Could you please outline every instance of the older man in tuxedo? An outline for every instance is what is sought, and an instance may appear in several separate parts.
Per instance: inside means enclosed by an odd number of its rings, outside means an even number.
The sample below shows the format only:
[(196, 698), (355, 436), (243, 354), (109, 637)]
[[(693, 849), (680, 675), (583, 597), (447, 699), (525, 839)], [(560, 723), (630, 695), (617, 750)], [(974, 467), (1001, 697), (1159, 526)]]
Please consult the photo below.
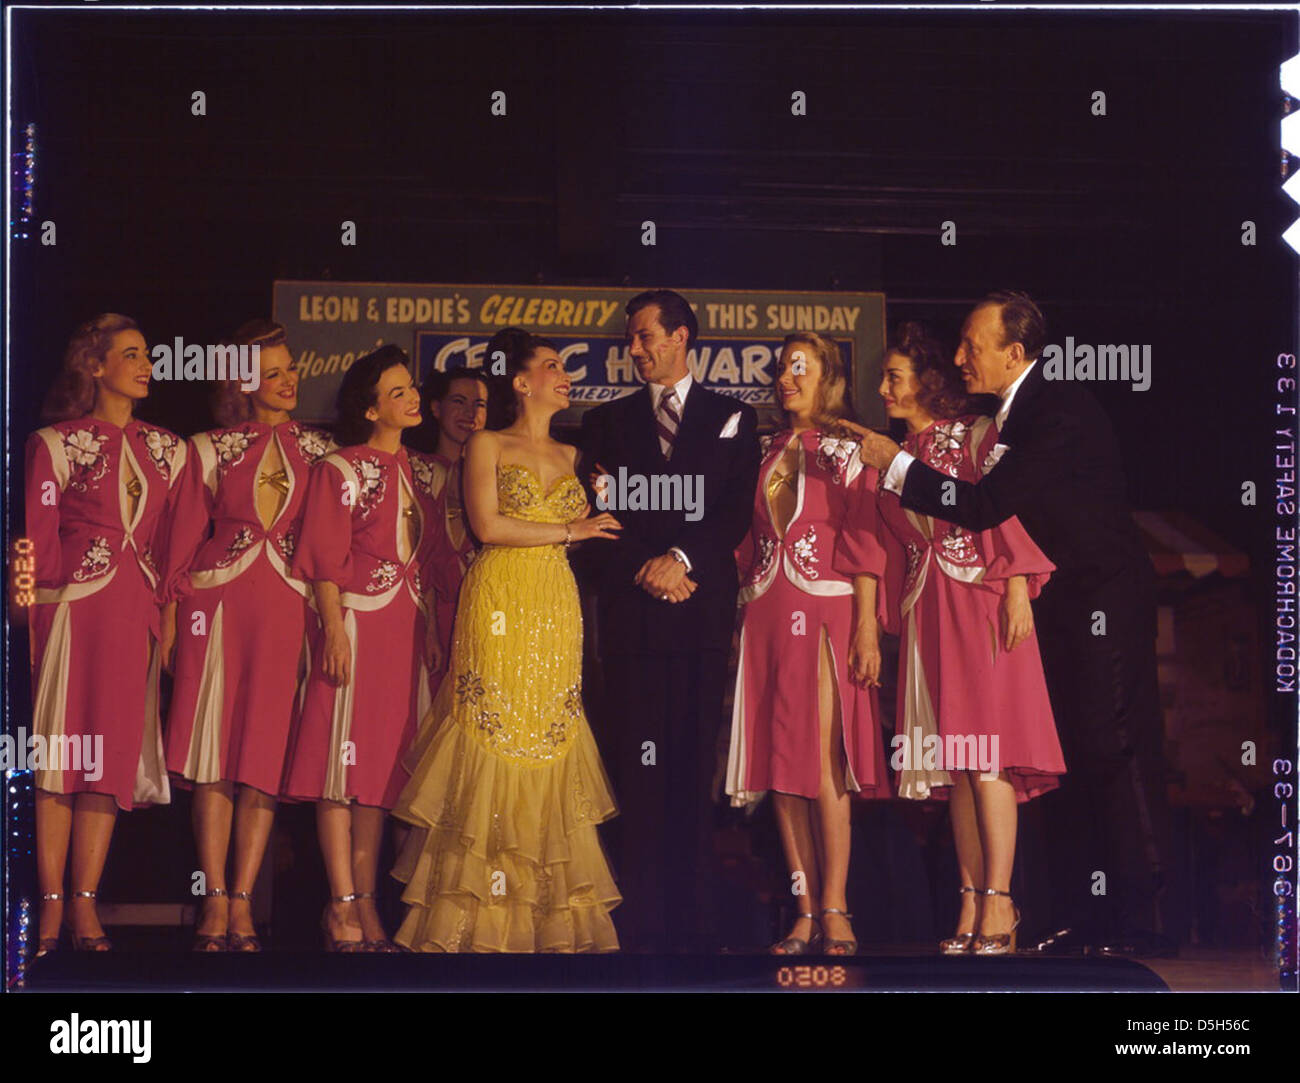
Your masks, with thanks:
[[(624, 527), (620, 539), (599, 551), (597, 641), (606, 692), (599, 726), (618, 803), (616, 865), (624, 901), (616, 917), (625, 949), (647, 951), (710, 951), (719, 946), (715, 908), (718, 876), (712, 846), (711, 790), (738, 586), (734, 551), (748, 530), (760, 456), (753, 408), (703, 387), (690, 373), (686, 357), (697, 336), (697, 319), (685, 299), (670, 290), (638, 294), (626, 307), (628, 352), (647, 386), (630, 395), (587, 411), (582, 422), (583, 476), (602, 475), (592, 499), (615, 513)], [(639, 484), (642, 492), (680, 494), (675, 507), (635, 496)]]
[(1035, 303), (1022, 292), (998, 292), (985, 297), (966, 318), (956, 360), (969, 392), (999, 395), (997, 465), (977, 484), (956, 480), (933, 470), (876, 432), (864, 437), (863, 459), (883, 472), (883, 486), (899, 495), (904, 507), (978, 531), (1016, 516), (1057, 569), (1034, 608), (1045, 673), (1069, 772), (1060, 791), (1044, 804), (1055, 828), (1051, 844), (1066, 865), (1062, 894), (1069, 926), (1042, 939), (1040, 951), (1087, 947), (1109, 954), (1148, 956), (1174, 953), (1177, 946), (1164, 932), (1158, 902), (1169, 854), (1162, 754), (1163, 729), (1156, 676), (1154, 573), (1126, 504), (1124, 474), (1117, 442), (1107, 417), (1091, 394), (1076, 384), (1047, 380), (1038, 359), (1045, 344), (1045, 320)]

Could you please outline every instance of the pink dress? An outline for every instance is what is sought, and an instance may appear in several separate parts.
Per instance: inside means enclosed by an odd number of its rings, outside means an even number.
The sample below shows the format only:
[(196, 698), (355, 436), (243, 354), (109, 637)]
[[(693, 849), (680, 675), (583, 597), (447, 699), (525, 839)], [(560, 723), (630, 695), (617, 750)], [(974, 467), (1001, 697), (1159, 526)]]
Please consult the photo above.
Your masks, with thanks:
[[(734, 806), (753, 802), (769, 789), (814, 799), (820, 789), (820, 721), (818, 715), (818, 673), (823, 629), (828, 638), (841, 710), (847, 789), (863, 797), (890, 797), (884, 759), (877, 689), (861, 687), (851, 680), (849, 661), (854, 605), (852, 577), (862, 574), (883, 577), (886, 553), (876, 536), (875, 470), (862, 467), (857, 442), (829, 437), (812, 430), (796, 435), (788, 430), (765, 439), (751, 530), (738, 552), (743, 612), (726, 788)], [(792, 439), (798, 443), (797, 504), (783, 537), (777, 534), (767, 494), (771, 475)]]
[(421, 577), (426, 589), (432, 588), (435, 601), (435, 616), (441, 651), (440, 666), (430, 672), (430, 689), (433, 696), (449, 667), (454, 622), (461, 584), (477, 552), (476, 542), (467, 527), (461, 496), (462, 465), (438, 455), (409, 450), (408, 454), (417, 492), (423, 503), (427, 525), (420, 558)]
[[(308, 585), (290, 573), (311, 466), (335, 447), (327, 434), (292, 420), (276, 426), (251, 422), (194, 436), (169, 527), (165, 601), (178, 601), (174, 686), (166, 737), (167, 767), (185, 783), (212, 783), (228, 779), (272, 795), (278, 794), (305, 652)], [(257, 497), (264, 484), (280, 490), (282, 503), (268, 529), (262, 526)], [(271, 472), (273, 443), (282, 469)]]
[[(899, 724), (892, 748), (891, 766), (897, 771), (900, 797), (947, 797), (952, 770), (1006, 771), (1021, 803), (1056, 787), (1065, 769), (1034, 634), (1009, 653), (1002, 646), (998, 609), (1010, 577), (1026, 576), (1030, 597), (1036, 597), (1054, 569), (1014, 517), (979, 534), (903, 508), (895, 494), (881, 493), (879, 514), (888, 528), (891, 564), (902, 569), (900, 600)], [(997, 464), (996, 431), (991, 418), (972, 416), (938, 422), (905, 440), (905, 449), (938, 471), (974, 483)]]
[[(309, 620), (309, 666), (300, 713), (281, 793), (299, 799), (349, 801), (391, 810), (407, 778), (399, 763), (431, 702), (424, 656), (425, 619), (418, 565), (424, 516), (416, 495), (405, 448), (395, 455), (358, 444), (327, 455), (312, 471), (292, 573), (305, 581), (325, 580), (337, 584), (351, 653), (351, 680), (336, 687), (323, 673), (324, 632), (318, 620)], [(402, 494), (419, 528), (412, 545), (405, 540), (407, 528), (402, 511)]]
[[(30, 615), (34, 707), (31, 733), (44, 739), (32, 748), (36, 787), (56, 794), (88, 792), (112, 795), (121, 809), (171, 801), (164, 760), (158, 702), (160, 617), (158, 603), (161, 526), (185, 462), (186, 444), (175, 434), (133, 419), (123, 428), (89, 416), (41, 428), (28, 439), (26, 450), (26, 528), (35, 565), (35, 598)], [(49, 751), (41, 761), (34, 757), (41, 747)], [(132, 514), (132, 490), (139, 492)]]

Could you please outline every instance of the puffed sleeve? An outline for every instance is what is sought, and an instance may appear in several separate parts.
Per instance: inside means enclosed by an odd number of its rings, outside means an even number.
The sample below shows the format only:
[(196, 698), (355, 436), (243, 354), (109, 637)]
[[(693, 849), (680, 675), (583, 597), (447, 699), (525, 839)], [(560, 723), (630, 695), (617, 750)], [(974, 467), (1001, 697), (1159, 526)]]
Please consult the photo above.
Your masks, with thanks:
[(293, 576), (309, 581), (331, 581), (343, 589), (352, 578), (352, 523), (353, 507), (345, 499), (345, 480), (340, 470), (330, 462), (322, 460), (312, 470), (304, 503), (299, 540), (295, 554), (292, 572)]
[(63, 487), (59, 484), (49, 446), (38, 431), (27, 439), (26, 450), (25, 531), (33, 546), (32, 553), (36, 585), (41, 588), (53, 589), (64, 585), (61, 564), (60, 521), (60, 501)]
[(849, 485), (835, 542), (832, 564), (835, 571), (846, 576), (870, 575), (877, 579), (877, 618), (887, 630), (891, 630), (889, 593), (887, 581), (890, 564), (886, 540), (888, 532), (880, 515), (876, 490), (878, 475), (874, 468), (864, 467)]
[[(1017, 517), (1012, 516), (1001, 523), (979, 533), (976, 537), (985, 565), (984, 582), (999, 591), (1005, 589), (1005, 581), (1015, 576), (1025, 576), (1030, 598), (1037, 598), (1056, 566), (1047, 558), (1029, 536)], [(975, 463), (981, 477), (995, 470), (998, 456), (995, 451), (997, 433), (996, 426), (990, 425), (976, 450)]]
[(213, 509), (213, 496), (203, 477), (203, 464), (191, 445), (179, 478), (169, 492), (167, 508), (162, 517), (160, 547), (164, 560), (163, 577), (159, 592), (160, 603), (167, 604), (189, 595), (192, 591), (189, 573), (199, 549), (208, 536)]

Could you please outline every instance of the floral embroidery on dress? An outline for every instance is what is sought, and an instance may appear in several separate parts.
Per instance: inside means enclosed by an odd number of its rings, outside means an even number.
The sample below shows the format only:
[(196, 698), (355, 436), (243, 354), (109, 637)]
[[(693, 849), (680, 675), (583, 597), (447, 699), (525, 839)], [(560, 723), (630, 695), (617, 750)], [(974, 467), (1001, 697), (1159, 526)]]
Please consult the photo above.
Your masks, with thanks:
[(155, 429), (142, 427), (141, 431), (145, 448), (151, 461), (160, 474), (170, 482), (176, 449), (179, 444), (179, 438), (172, 434)]
[(336, 447), (332, 439), (325, 433), (320, 430), (295, 424), (294, 433), (300, 453), (305, 461), (310, 465), (314, 465), (318, 460), (333, 451)]
[(228, 544), (225, 556), (216, 561), (216, 567), (226, 567), (235, 562), (243, 552), (253, 545), (255, 538), (252, 530), (246, 526), (240, 528)]
[(919, 544), (909, 539), (906, 543), (906, 553), (905, 592), (910, 592), (915, 580), (922, 559), (922, 550)]
[(952, 525), (948, 531), (940, 538), (940, 546), (945, 556), (952, 562), (962, 564), (970, 564), (978, 562), (978, 554), (973, 537), (970, 532), (956, 525)]
[(819, 572), (812, 566), (820, 562), (815, 553), (817, 542), (816, 526), (810, 526), (807, 532), (791, 545), (795, 563), (808, 579), (819, 579)]
[(761, 582), (764, 577), (770, 569), (773, 563), (776, 547), (775, 541), (770, 535), (761, 535), (758, 540), (758, 557), (750, 577), (750, 584)]
[(928, 465), (953, 477), (958, 476), (958, 468), (964, 457), (964, 446), (969, 427), (959, 420), (954, 420), (936, 424), (931, 431), (931, 439), (925, 451), (925, 460)]
[(413, 478), (418, 488), (431, 498), (435, 498), (439, 493), (435, 490), (435, 477), (432, 463), (420, 456), (412, 455), (408, 458)]
[(391, 587), (397, 580), (400, 570), (399, 564), (388, 561), (381, 561), (371, 573), (366, 589), (370, 593), (381, 592)]
[(218, 467), (223, 470), (238, 464), (243, 458), (245, 452), (252, 442), (253, 437), (250, 433), (239, 430), (228, 430), (212, 437), (212, 444), (217, 457)]
[(858, 440), (847, 438), (839, 438), (820, 433), (816, 462), (819, 467), (832, 475), (837, 484), (843, 484), (846, 470), (854, 455), (857, 454), (860, 446)]
[(108, 437), (91, 429), (80, 429), (61, 434), (64, 451), (71, 468), (70, 486), (80, 492), (85, 492), (89, 485), (99, 481), (107, 471), (107, 458), (101, 450)]
[(361, 490), (357, 497), (356, 504), (362, 518), (366, 518), (378, 503), (382, 501), (386, 491), (385, 466), (377, 457), (356, 459), (355, 468), (360, 478)]
[(276, 547), (281, 556), (287, 561), (291, 561), (296, 549), (296, 529), (290, 528), (277, 538), (275, 542)]
[(90, 544), (82, 559), (79, 569), (73, 573), (73, 579), (77, 581), (84, 581), (101, 575), (108, 567), (111, 561), (111, 552), (107, 538), (100, 536), (90, 538)]

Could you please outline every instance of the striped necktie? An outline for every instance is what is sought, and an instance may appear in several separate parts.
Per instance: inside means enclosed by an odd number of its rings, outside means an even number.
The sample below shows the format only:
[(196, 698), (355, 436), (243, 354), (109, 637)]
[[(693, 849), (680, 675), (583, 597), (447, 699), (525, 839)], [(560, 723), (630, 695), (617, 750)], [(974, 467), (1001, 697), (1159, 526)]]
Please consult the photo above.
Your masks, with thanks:
[(677, 393), (674, 387), (663, 395), (660, 402), (657, 420), (658, 437), (662, 453), (666, 461), (671, 458), (674, 442), (679, 428), (680, 418), (677, 405)]

